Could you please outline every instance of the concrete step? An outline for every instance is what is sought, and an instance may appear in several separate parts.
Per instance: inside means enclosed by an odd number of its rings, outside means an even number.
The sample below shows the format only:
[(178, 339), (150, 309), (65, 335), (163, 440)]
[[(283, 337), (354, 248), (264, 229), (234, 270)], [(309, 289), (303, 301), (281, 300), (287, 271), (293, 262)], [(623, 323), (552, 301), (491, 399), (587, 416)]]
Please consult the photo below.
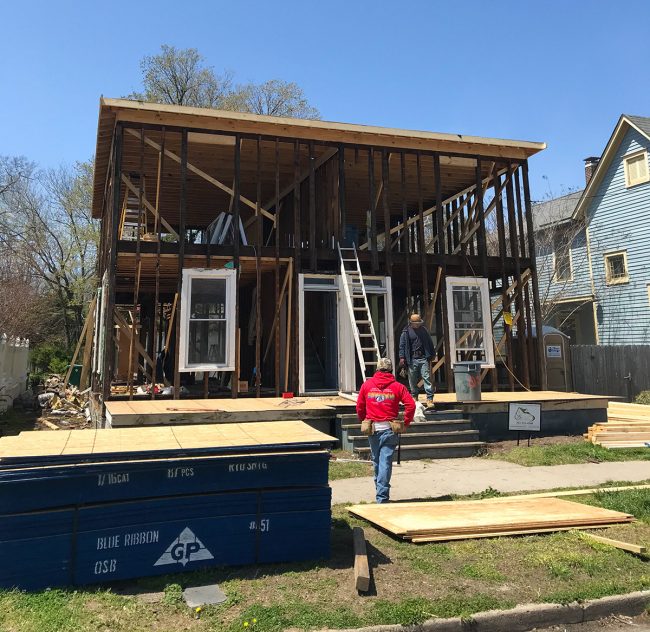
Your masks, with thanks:
[[(408, 432), (447, 432), (472, 430), (471, 422), (469, 420), (457, 419), (434, 421), (420, 422), (413, 422), (410, 426)], [(341, 424), (342, 431), (350, 437), (362, 434), (360, 431), (361, 425), (358, 421), (355, 423)]]
[(462, 419), (464, 414), (462, 410), (452, 408), (448, 409), (441, 409), (436, 408), (432, 409), (425, 409), (425, 417), (429, 420), (433, 421), (441, 419)]
[[(486, 446), (485, 442), (461, 442), (457, 443), (435, 444), (409, 445), (402, 445), (401, 450), (401, 460), (433, 459), (456, 458), (461, 458), (474, 456)], [(354, 452), (362, 458), (370, 460), (370, 447), (355, 448)]]
[[(401, 436), (401, 445), (437, 444), (479, 441), (479, 431), (471, 429), (467, 430), (447, 432), (414, 432), (410, 429)], [(356, 436), (349, 436), (349, 439), (355, 447), (367, 446), (367, 435), (358, 435)]]

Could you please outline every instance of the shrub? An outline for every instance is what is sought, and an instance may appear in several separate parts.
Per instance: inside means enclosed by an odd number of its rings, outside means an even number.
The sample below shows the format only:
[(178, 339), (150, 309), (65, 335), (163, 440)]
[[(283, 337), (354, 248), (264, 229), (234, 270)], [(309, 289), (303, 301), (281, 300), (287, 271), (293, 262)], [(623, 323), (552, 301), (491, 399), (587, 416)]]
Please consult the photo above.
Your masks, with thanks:
[(43, 373), (47, 372), (58, 373), (64, 373), (69, 363), (70, 359), (68, 352), (64, 347), (50, 343), (45, 343), (34, 347), (31, 351), (31, 362), (34, 369), (34, 373)]
[(650, 390), (646, 390), (639, 393), (636, 398), (635, 401), (636, 404), (649, 405), (650, 405)]

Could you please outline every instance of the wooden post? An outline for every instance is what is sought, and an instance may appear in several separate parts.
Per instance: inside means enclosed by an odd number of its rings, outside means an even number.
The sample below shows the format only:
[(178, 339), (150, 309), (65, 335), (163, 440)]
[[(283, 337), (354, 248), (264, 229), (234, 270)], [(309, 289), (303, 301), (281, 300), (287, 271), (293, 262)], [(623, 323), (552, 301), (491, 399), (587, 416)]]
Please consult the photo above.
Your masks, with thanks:
[[(177, 296), (181, 297), (186, 235), (187, 184), (188, 135), (187, 129), (183, 128), (181, 132), (181, 152), (180, 175), (179, 235), (179, 244), (177, 290)], [(174, 362), (174, 375), (173, 398), (177, 400), (180, 396), (180, 337), (181, 333), (180, 310), (180, 301), (176, 301), (175, 323), (176, 327)]]
[(345, 149), (343, 144), (339, 144), (338, 151), (338, 195), (340, 219), (340, 227), (339, 240), (345, 241), (346, 237), (346, 223), (347, 225), (345, 198)]
[(158, 220), (160, 212), (160, 196), (164, 164), (166, 132), (166, 128), (162, 127), (161, 150), (159, 154), (155, 204), (156, 212), (155, 224), (156, 244), (155, 281), (153, 324), (152, 332), (153, 350), (152, 357), (153, 361), (152, 372), (152, 378), (151, 399), (154, 400), (156, 395), (155, 391), (157, 380), (157, 349), (159, 345), (158, 336), (158, 324), (159, 314), (162, 315), (162, 311), (159, 304), (160, 300), (160, 265), (162, 224)]
[(417, 224), (418, 251), (420, 255), (422, 288), (422, 309), (426, 314), (429, 304), (429, 294), (425, 243), (424, 230), (423, 199), (422, 184), (421, 161), (421, 154), (417, 151), (416, 158), (417, 178), (418, 208), (419, 216)]
[[(506, 269), (506, 262), (507, 246), (505, 232), (505, 227), (502, 197), (501, 177), (498, 173), (498, 167), (495, 172), (495, 185), (496, 207), (497, 227), (502, 286), (501, 299), (503, 313), (511, 315), (510, 304), (510, 298), (508, 292), (508, 277)], [(509, 324), (504, 321), (504, 326), (506, 341), (506, 353), (508, 380), (510, 390), (514, 391), (513, 355), (512, 354), (512, 332)]]
[[(526, 329), (525, 333), (526, 337), (528, 355), (529, 381), (528, 387), (530, 388), (532, 384), (532, 367), (535, 366), (534, 348), (532, 330), (531, 299), (529, 285), (527, 282), (524, 288), (524, 294), (523, 298), (526, 317)], [(519, 241), (520, 257), (526, 257), (526, 232), (522, 206), (521, 191), (521, 184), (519, 174), (521, 166), (514, 173), (515, 179), (516, 200), (518, 221), (520, 229), (519, 234)]]
[(240, 333), (240, 319), (239, 311), (241, 274), (240, 267), (240, 186), (241, 164), (241, 135), (236, 133), (235, 138), (234, 165), (233, 200), (233, 224), (234, 228), (233, 232), (234, 236), (233, 246), (233, 264), (236, 271), (235, 302), (235, 319), (237, 334), (236, 344), (237, 344), (235, 359), (235, 370), (232, 377), (231, 389), (233, 398), (237, 398), (239, 393), (240, 365), (240, 346), (241, 342)]
[(391, 250), (390, 225), (391, 221), (390, 217), (389, 184), (389, 158), (387, 150), (382, 150), (382, 197), (384, 216), (384, 246), (385, 264), (386, 270), (385, 274), (392, 277), (392, 259)]
[(377, 239), (377, 229), (376, 214), (374, 205), (375, 197), (375, 184), (374, 161), (374, 151), (371, 146), (368, 150), (368, 174), (369, 200), (368, 205), (370, 216), (370, 238), (371, 260), (371, 265), (373, 273), (377, 272), (379, 268), (378, 260)]
[[(445, 375), (448, 392), (452, 392), (453, 379), (451, 349), (450, 338), (452, 334), (449, 327), (447, 296), (446, 288), (447, 278), (447, 267), (443, 257), (442, 269), (443, 285), (441, 295), (441, 303), (443, 334), (444, 343)], [(440, 163), (440, 156), (436, 152), (433, 157), (434, 175), (434, 182), (436, 193), (436, 220), (438, 243), (438, 253), (443, 256), (448, 253), (449, 245), (449, 241), (445, 240), (442, 201), (442, 189)], [(430, 308), (435, 311), (435, 302)], [(422, 238), (424, 241), (424, 236), (422, 233)]]
[[(287, 318), (286, 344), (285, 361), (284, 391), (288, 391), (289, 381), (289, 363), (292, 323), (292, 298), (293, 290), (292, 286), (293, 282), (293, 270), (294, 264), (293, 260), (290, 260), (289, 265), (289, 271), (288, 275), (289, 281), (288, 295)], [(295, 364), (297, 368), (300, 356), (299, 344), (295, 343), (296, 353), (295, 353), (297, 360)], [(296, 319), (295, 330), (299, 329), (298, 328)], [(297, 381), (296, 382), (296, 391), (298, 390)], [(297, 373), (296, 367), (294, 370)]]
[[(280, 239), (279, 235), (281, 222), (280, 211), (280, 165), (279, 140), (277, 137), (275, 140), (275, 242), (275, 305), (279, 306), (280, 296)], [(280, 328), (278, 327), (275, 334), (274, 375), (276, 397), (280, 397), (280, 382), (281, 378), (280, 367), (281, 341), (280, 336)]]
[(108, 282), (106, 304), (106, 311), (104, 321), (104, 354), (102, 370), (102, 392), (103, 402), (107, 401), (111, 394), (111, 382), (115, 353), (115, 345), (113, 341), (113, 333), (114, 329), (113, 314), (115, 305), (116, 273), (118, 234), (120, 219), (121, 164), (122, 160), (123, 136), (123, 124), (118, 122), (115, 126), (112, 183), (112, 198), (110, 248), (108, 252)]
[[(298, 392), (300, 358), (299, 335), (295, 335), (292, 341), (291, 336), (292, 329), (291, 322), (297, 323), (299, 302), (297, 294), (299, 290), (298, 276), (302, 269), (302, 251), (301, 208), (301, 190), (300, 145), (299, 141), (295, 141), (294, 150), (294, 215), (295, 237), (295, 251), (292, 267), (292, 274), (290, 279), (287, 319), (286, 344), (285, 371), (285, 379), (284, 388), (285, 392), (289, 390), (289, 374), (290, 356), (293, 355), (291, 384), (294, 392)], [(296, 300), (292, 306), (294, 290), (296, 294)], [(299, 334), (297, 325), (294, 330)]]
[(538, 361), (541, 390), (548, 390), (548, 383), (547, 379), (543, 337), (543, 325), (541, 307), (539, 296), (538, 277), (535, 254), (536, 253), (529, 185), (528, 172), (528, 164), (525, 160), (522, 165), (522, 172), (528, 239), (528, 248), (531, 271), (531, 276), (533, 300), (533, 306), (535, 317), (537, 340)]
[[(514, 197), (512, 178), (508, 178), (506, 186), (506, 190), (509, 228), (509, 235), (511, 254), (514, 260), (515, 270), (515, 281), (517, 285), (515, 291), (515, 309), (519, 316), (517, 320), (517, 330), (518, 354), (520, 366), (523, 374), (522, 377), (524, 387), (530, 389), (530, 380), (527, 351), (526, 347), (525, 318), (523, 303), (523, 291), (521, 275), (521, 267), (519, 254), (518, 231), (517, 220)], [(509, 173), (516, 172), (517, 165), (509, 164)], [(520, 225), (519, 230), (523, 232), (523, 227)]]
[(316, 240), (316, 200), (314, 159), (314, 146), (313, 141), (308, 142), (309, 162), (309, 237), (310, 259), (310, 270), (315, 273), (317, 269)]
[(255, 385), (256, 397), (261, 397), (261, 295), (262, 291), (261, 276), (261, 250), (263, 243), (263, 232), (261, 208), (262, 198), (261, 154), (261, 137), (258, 135), (256, 144), (257, 154), (256, 184), (257, 220), (256, 249), (255, 248), (256, 261), (256, 308), (255, 357), (256, 370), (255, 375)]
[(362, 528), (358, 527), (353, 527), (354, 566), (355, 590), (365, 592), (369, 590), (370, 586), (370, 573), (364, 532)]
[(405, 154), (402, 150), (400, 153), (401, 196), (403, 225), (402, 232), (402, 246), (405, 253), (406, 267), (406, 302), (405, 307), (407, 314), (410, 313), (412, 296), (410, 259), (410, 253), (411, 249), (410, 244), (408, 223), (408, 214), (406, 188), (406, 177)]

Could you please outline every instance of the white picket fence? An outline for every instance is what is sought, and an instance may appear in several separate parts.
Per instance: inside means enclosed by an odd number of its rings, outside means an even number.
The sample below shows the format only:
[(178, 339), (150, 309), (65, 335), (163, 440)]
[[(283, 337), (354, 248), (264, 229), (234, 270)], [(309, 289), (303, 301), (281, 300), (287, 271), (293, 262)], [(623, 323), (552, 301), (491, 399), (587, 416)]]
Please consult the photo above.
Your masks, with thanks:
[(0, 339), (0, 413), (13, 405), (13, 400), (25, 391), (27, 387), (27, 377), (29, 357), (29, 340), (1, 334)]

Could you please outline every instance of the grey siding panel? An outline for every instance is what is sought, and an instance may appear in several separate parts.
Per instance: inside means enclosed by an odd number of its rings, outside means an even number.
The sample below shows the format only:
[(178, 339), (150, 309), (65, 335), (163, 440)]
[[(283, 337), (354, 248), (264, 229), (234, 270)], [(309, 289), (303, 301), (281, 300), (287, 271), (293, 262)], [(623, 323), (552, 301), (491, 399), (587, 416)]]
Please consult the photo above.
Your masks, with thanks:
[[(641, 149), (650, 150), (650, 142), (641, 134), (631, 129), (624, 137), (587, 210), (596, 296), (598, 321), (599, 341), (603, 345), (640, 344), (650, 344), (650, 304), (648, 296), (648, 285), (650, 281), (650, 182), (629, 188), (625, 186), (623, 157), (628, 153)], [(605, 281), (605, 253), (624, 249), (627, 253), (630, 282), (619, 285), (607, 285)]]

